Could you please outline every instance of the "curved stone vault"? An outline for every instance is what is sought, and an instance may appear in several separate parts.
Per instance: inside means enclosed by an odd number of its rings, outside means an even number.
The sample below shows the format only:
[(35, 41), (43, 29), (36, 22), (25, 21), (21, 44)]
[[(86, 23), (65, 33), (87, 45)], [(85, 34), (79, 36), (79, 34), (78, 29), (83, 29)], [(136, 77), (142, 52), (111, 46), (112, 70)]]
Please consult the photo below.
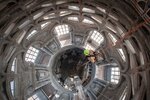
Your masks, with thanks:
[[(149, 100), (150, 96), (150, 44), (150, 0), (0, 0), (0, 100)], [(83, 65), (81, 64), (86, 61), (82, 53), (84, 49), (89, 49), (102, 54), (95, 63), (89, 62)]]

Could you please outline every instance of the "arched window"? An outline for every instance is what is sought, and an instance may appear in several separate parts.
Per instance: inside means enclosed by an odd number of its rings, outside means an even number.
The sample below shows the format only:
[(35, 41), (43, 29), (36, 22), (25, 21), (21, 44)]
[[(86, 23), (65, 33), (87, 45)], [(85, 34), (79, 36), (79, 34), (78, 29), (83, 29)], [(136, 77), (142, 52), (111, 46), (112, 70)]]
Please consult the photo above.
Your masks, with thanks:
[(88, 8), (84, 7), (82, 10), (83, 12), (94, 13), (95, 13), (95, 10)]
[(119, 81), (120, 75), (120, 71), (118, 67), (112, 67), (111, 70), (111, 80), (110, 80), (112, 83), (117, 84)]
[(12, 95), (14, 96), (14, 92), (15, 88), (14, 90), (15, 86), (14, 80), (10, 82), (10, 87)]
[(100, 7), (96, 7), (97, 9), (104, 13), (106, 13), (106, 10), (105, 9)]
[(31, 31), (31, 33), (27, 36), (26, 40), (27, 38), (28, 40), (32, 37), (37, 33), (37, 30), (35, 30)]
[(66, 34), (69, 34), (70, 30), (68, 25), (64, 24), (62, 25), (60, 25), (56, 26), (54, 30), (55, 32), (58, 36)]
[(71, 37), (69, 33), (70, 33), (70, 29), (69, 25), (65, 24), (61, 24), (63, 25), (59, 25), (54, 28), (54, 33), (55, 33), (58, 35), (58, 39), (61, 45), (61, 47), (63, 47), (71, 44)]
[(127, 95), (127, 87), (126, 87), (123, 92), (119, 100), (125, 100), (125, 99)]
[(115, 45), (117, 41), (117, 39), (110, 33), (108, 34), (113, 43), (113, 45)]
[(46, 22), (42, 24), (41, 25), (41, 29), (43, 29), (48, 26), (51, 22)]
[(45, 20), (51, 19), (56, 17), (55, 13), (51, 13), (43, 17), (44, 21)]
[(121, 57), (123, 61), (126, 61), (126, 59), (125, 55), (123, 51), (124, 50), (120, 48), (118, 49), (117, 50)]
[(15, 72), (13, 71), (15, 71), (16, 63), (16, 57), (13, 61), (11, 68), (11, 71)]
[(26, 54), (25, 57), (25, 61), (29, 62), (33, 62), (34, 63), (38, 55), (39, 52), (40, 51), (35, 48), (31, 46), (32, 47), (28, 47), (30, 48), (28, 49)]
[(78, 17), (68, 17), (68, 20), (75, 21), (79, 21)]
[(84, 18), (82, 22), (88, 24), (94, 24), (94, 22), (88, 19)]
[(68, 9), (75, 10), (80, 10), (78, 6), (68, 6)]
[(98, 31), (94, 30), (90, 32), (92, 34), (90, 38), (97, 43), (100, 44), (104, 41), (104, 36), (103, 38), (102, 33), (101, 35)]

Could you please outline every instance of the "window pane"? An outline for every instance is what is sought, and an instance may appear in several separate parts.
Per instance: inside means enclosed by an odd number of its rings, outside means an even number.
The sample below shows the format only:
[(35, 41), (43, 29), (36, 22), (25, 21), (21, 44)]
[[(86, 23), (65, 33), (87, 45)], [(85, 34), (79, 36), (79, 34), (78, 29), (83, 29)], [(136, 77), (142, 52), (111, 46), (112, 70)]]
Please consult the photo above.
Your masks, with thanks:
[(78, 19), (78, 17), (68, 17), (68, 20), (76, 21), (80, 21)]
[(95, 11), (89, 8), (83, 8), (82, 11), (84, 12), (95, 13)]
[(104, 38), (98, 31), (94, 30), (95, 31), (91, 31), (91, 35), (92, 33), (91, 38), (91, 39), (99, 44), (101, 44), (104, 40)]
[(118, 67), (112, 67), (111, 70), (111, 80), (109, 80), (113, 83), (117, 84), (119, 81), (120, 75), (120, 71)]
[(89, 24), (94, 24), (94, 22), (90, 20), (86, 19), (85, 19), (81, 22)]
[(110, 32), (109, 34), (108, 34), (112, 41), (114, 45), (116, 44), (117, 40)]
[(69, 32), (69, 26), (67, 25), (58, 25), (60, 26), (56, 26), (55, 29), (56, 34), (60, 36), (61, 35), (68, 34)]
[(14, 97), (14, 81), (11, 81), (10, 84), (11, 92)]
[(126, 61), (125, 55), (122, 49), (120, 48), (121, 49), (117, 49), (120, 55), (124, 62), (125, 61)]
[(27, 37), (28, 40), (37, 33), (36, 29), (35, 31), (34, 29)]
[(68, 6), (69, 9), (75, 10), (79, 10), (79, 7), (75, 6)]
[(13, 71), (15, 71), (16, 63), (16, 57), (13, 61), (11, 69), (11, 71), (15, 72)]
[(38, 55), (39, 52), (40, 51), (32, 47), (29, 47), (29, 48), (25, 56), (26, 57), (25, 60), (26, 61), (34, 62), (36, 59)]

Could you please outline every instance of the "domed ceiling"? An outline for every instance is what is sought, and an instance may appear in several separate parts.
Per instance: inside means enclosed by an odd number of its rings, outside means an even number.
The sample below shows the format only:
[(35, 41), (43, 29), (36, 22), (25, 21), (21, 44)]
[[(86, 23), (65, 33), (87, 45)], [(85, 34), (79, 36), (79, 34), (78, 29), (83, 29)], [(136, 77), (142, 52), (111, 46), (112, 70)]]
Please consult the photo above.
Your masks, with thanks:
[[(149, 67), (150, 57), (150, 0), (4, 0), (0, 2), (0, 77), (0, 96), (1, 100), (149, 100), (150, 88), (150, 71)], [(96, 55), (96, 61), (93, 62), (87, 58), (84, 54), (85, 49), (101, 55)]]

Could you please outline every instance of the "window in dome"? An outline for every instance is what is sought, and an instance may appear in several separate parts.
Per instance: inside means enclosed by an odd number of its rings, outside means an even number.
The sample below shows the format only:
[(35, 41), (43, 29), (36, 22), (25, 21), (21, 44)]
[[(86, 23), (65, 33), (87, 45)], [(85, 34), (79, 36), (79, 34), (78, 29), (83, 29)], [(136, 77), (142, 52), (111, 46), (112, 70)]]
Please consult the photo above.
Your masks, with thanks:
[(67, 25), (59, 25), (55, 27), (55, 31), (58, 36), (66, 34), (69, 34), (69, 26)]
[(93, 19), (99, 23), (102, 23), (102, 18), (99, 17), (101, 16), (92, 16)]
[(100, 44), (104, 41), (104, 37), (97, 31), (95, 30), (90, 32), (92, 33), (92, 34), (90, 38), (94, 41), (98, 43), (99, 44)]
[(117, 39), (110, 33), (108, 34), (111, 39), (113, 43), (113, 45), (115, 45), (117, 41)]
[(60, 16), (65, 16), (71, 14), (73, 12), (67, 11), (61, 11), (60, 14)]
[(143, 58), (143, 54), (144, 53), (140, 52), (140, 61), (141, 65), (144, 65), (145, 63), (144, 56)]
[(94, 22), (88, 19), (85, 19), (81, 22), (89, 24), (94, 24)]
[(114, 28), (110, 25), (106, 25), (106, 27), (110, 30), (115, 33), (117, 33), (115, 29), (114, 31)]
[(112, 67), (111, 70), (111, 82), (117, 84), (119, 81), (120, 75), (120, 71), (118, 67)]
[(118, 51), (120, 55), (124, 62), (125, 61), (126, 61), (125, 55), (122, 49), (121, 48), (116, 50)]
[(85, 47), (86, 49), (95, 51), (95, 50), (94, 46), (93, 48), (88, 42)]
[(22, 30), (16, 39), (16, 41), (19, 45), (21, 43), (23, 39), (27, 32), (24, 30), (23, 31)]
[(93, 10), (89, 8), (83, 8), (82, 11), (84, 12), (95, 13), (95, 10)]
[(18, 28), (21, 29), (26, 26), (31, 22), (31, 20), (28, 20), (24, 21), (20, 26), (19, 24)]
[(129, 40), (125, 40), (125, 42), (127, 46), (129, 49), (129, 51), (130, 49), (132, 53), (136, 53), (136, 52), (133, 46)]
[(27, 37), (26, 39), (28, 39), (28, 40), (37, 33), (37, 30), (33, 30)]
[(100, 7), (96, 7), (97, 9), (104, 13), (106, 13), (106, 10)]
[(14, 81), (11, 81), (10, 83), (10, 87), (12, 95), (14, 96), (14, 90), (15, 86)]
[(68, 6), (68, 9), (75, 10), (79, 10), (79, 7), (75, 6)]
[(5, 33), (7, 35), (11, 32), (15, 25), (15, 23), (11, 23), (6, 30)]
[(67, 2), (65, 1), (57, 1), (56, 3), (57, 5), (62, 4)]
[(41, 7), (47, 7), (52, 6), (52, 3), (49, 3), (41, 5)]
[(118, 31), (121, 36), (124, 36), (124, 33), (122, 29), (120, 29), (122, 28), (117, 26)]
[(79, 21), (78, 17), (68, 17), (68, 20), (77, 21)]
[(126, 87), (123, 92), (119, 100), (125, 100), (125, 99), (127, 95), (127, 87)]
[(50, 13), (52, 14), (49, 14), (43, 17), (43, 19), (47, 20), (48, 19), (55, 18), (55, 13)]
[(40, 17), (45, 13), (43, 12), (39, 12), (41, 13), (37, 13), (37, 14), (33, 16), (34, 21), (35, 20)]
[(41, 24), (41, 29), (43, 29), (48, 26), (49, 23), (50, 25), (50, 22), (46, 22), (46, 23)]
[(27, 50), (27, 52), (25, 56), (25, 61), (29, 62), (33, 62), (34, 63), (38, 55), (39, 52), (40, 51), (35, 48), (31, 47)]
[(13, 71), (15, 71), (16, 63), (16, 57), (13, 61), (11, 69), (11, 71), (15, 72)]

